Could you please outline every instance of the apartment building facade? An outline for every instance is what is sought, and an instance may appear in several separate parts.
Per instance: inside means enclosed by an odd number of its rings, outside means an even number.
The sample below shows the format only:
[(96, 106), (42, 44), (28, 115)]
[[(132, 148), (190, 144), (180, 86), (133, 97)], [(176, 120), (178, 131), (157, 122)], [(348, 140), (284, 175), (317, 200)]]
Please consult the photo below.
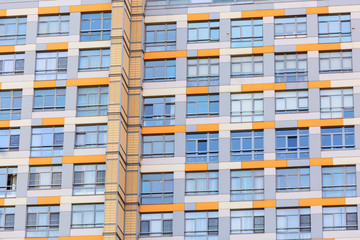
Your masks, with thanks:
[(1, 0), (0, 5), (0, 239), (23, 239), (50, 240), (105, 239), (224, 240), (231, 239), (258, 240), (262, 239), (285, 240), (296, 239), (353, 240), (360, 239), (360, 105), (360, 3), (356, 0), (337, 1), (261, 0), (238, 1), (210, 0), (158, 0), (136, 1), (98, 0)]

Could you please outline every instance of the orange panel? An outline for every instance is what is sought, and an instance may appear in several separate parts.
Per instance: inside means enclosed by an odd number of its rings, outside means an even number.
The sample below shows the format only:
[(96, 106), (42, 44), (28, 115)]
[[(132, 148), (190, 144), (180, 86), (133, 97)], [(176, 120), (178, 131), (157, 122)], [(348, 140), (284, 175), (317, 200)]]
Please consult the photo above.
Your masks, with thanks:
[(42, 121), (42, 126), (60, 126), (64, 125), (64, 118), (43, 118)]
[(108, 85), (109, 83), (109, 78), (107, 77), (103, 77), (105, 78), (90, 78), (72, 79), (68, 79), (66, 82), (66, 86), (97, 86)]
[(219, 208), (219, 203), (217, 202), (198, 202), (200, 203), (196, 203), (195, 207), (196, 211), (203, 211), (214, 210), (218, 210)]
[(146, 213), (163, 212), (167, 212), (180, 211), (184, 211), (184, 203), (177, 203), (175, 204), (163, 204), (145, 205), (140, 205), (139, 208), (139, 212), (142, 213)]
[(0, 200), (0, 206), (4, 206), (5, 202), (5, 200), (6, 199), (2, 198)]
[(202, 49), (198, 50), (197, 55), (198, 53), (198, 57), (218, 57), (220, 54), (220, 49)]
[(309, 7), (311, 8), (307, 8), (307, 14), (328, 14), (329, 12), (329, 8), (327, 7)]
[(333, 158), (314, 158), (310, 159), (310, 166), (329, 166), (333, 165)]
[(185, 164), (185, 170), (186, 172), (197, 171), (207, 171), (208, 169), (208, 164), (206, 163), (195, 163), (193, 164)]
[(308, 82), (308, 88), (330, 88), (331, 86), (331, 81), (312, 81)]
[(298, 120), (298, 127), (310, 127), (335, 126), (342, 126), (343, 124), (343, 119), (313, 119), (309, 120)]
[(10, 45), (8, 46), (0, 46), (0, 53), (11, 53), (15, 52), (15, 47), (14, 45)]
[(39, 158), (29, 158), (29, 165), (32, 166), (47, 165), (51, 165), (51, 159), (52, 161), (51, 157), (41, 157)]
[(275, 121), (269, 121), (265, 122), (253, 122), (252, 124), (252, 128), (255, 129), (270, 129), (275, 128)]
[(89, 156), (86, 155), (82, 156), (63, 156), (62, 164), (68, 164), (85, 163), (105, 163), (106, 161), (106, 155), (91, 155)]
[(10, 126), (10, 120), (1, 120), (0, 123), (0, 128), (9, 128)]
[(323, 44), (300, 44), (296, 46), (296, 51), (298, 52), (315, 51), (324, 51), (337, 50), (341, 50), (341, 43), (327, 43)]
[(0, 81), (0, 90), (2, 87), (2, 83)]
[(276, 200), (264, 200), (260, 201), (253, 201), (253, 208), (275, 208), (276, 206)]
[(54, 197), (38, 197), (37, 202), (38, 205), (56, 205), (60, 204), (60, 196), (56, 196)]
[(300, 207), (305, 206), (332, 206), (341, 205), (345, 205), (346, 201), (345, 198), (317, 198), (313, 199), (299, 199), (299, 205)]
[(60, 43), (47, 43), (46, 48), (46, 50), (51, 51), (64, 50), (68, 50), (68, 42), (64, 42)]
[(88, 240), (103, 240), (103, 236), (101, 235), (97, 235), (99, 236), (76, 236), (60, 237), (57, 239), (62, 240), (85, 240), (83, 239)]
[(70, 12), (94, 12), (107, 11), (111, 11), (112, 9), (112, 5), (111, 3), (109, 4), (100, 4), (84, 5), (80, 5), (70, 6)]
[(45, 238), (25, 238), (25, 240), (47, 240), (46, 236)]
[(186, 94), (189, 95), (204, 94), (208, 94), (208, 87), (204, 87), (206, 86), (202, 87), (187, 87), (186, 90)]
[(241, 14), (241, 18), (258, 18), (262, 17), (279, 16), (285, 16), (285, 9), (275, 9), (273, 10), (262, 10), (246, 11), (242, 11)]
[(185, 132), (186, 130), (186, 126), (184, 125), (179, 125), (175, 126), (170, 126), (152, 127), (143, 127), (142, 129), (142, 133), (143, 135), (154, 134), (167, 134), (179, 132)]
[(186, 50), (183, 50), (179, 51), (173, 51), (155, 52), (145, 52), (143, 56), (144, 60), (148, 60), (165, 59), (183, 58), (187, 57), (187, 52)]
[(42, 7), (38, 8), (38, 15), (56, 14), (60, 13), (60, 7)]
[(245, 84), (241, 85), (241, 92), (252, 92), (268, 90), (286, 90), (286, 83), (265, 83), (261, 84)]
[(3, 9), (1, 10), (0, 11), (0, 17), (6, 17), (7, 13), (7, 10)]
[(274, 53), (275, 52), (274, 47), (275, 46), (266, 46), (262, 47), (253, 47), (252, 49), (252, 53), (255, 54), (271, 53)]
[(287, 167), (287, 160), (266, 160), (264, 161), (245, 161), (241, 162), (241, 169), (250, 169), (267, 168), (286, 167)]
[(187, 16), (187, 20), (188, 22), (199, 21), (208, 21), (209, 19), (209, 13), (200, 13), (198, 14), (188, 14)]
[(201, 124), (197, 125), (197, 132), (215, 132), (219, 131), (219, 124)]
[(54, 80), (51, 80), (47, 81), (34, 81), (34, 89), (41, 88), (55, 88), (56, 86), (56, 81)]

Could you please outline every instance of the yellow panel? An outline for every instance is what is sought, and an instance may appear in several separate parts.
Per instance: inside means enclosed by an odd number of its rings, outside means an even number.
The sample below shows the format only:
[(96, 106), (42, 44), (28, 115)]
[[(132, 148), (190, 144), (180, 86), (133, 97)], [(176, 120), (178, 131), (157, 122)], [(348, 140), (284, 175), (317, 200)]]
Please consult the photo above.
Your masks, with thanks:
[(198, 14), (188, 14), (187, 16), (187, 20), (188, 22), (199, 21), (208, 21), (209, 19), (209, 13), (200, 13)]
[(101, 86), (108, 85), (109, 83), (109, 78), (107, 77), (103, 78), (92, 78), (74, 79), (68, 79), (66, 82), (66, 86)]
[(307, 8), (307, 14), (328, 14), (329, 12), (329, 7), (309, 7), (311, 8)]
[(37, 200), (37, 204), (40, 205), (59, 205), (60, 203), (60, 196), (57, 196), (53, 197), (38, 197)]
[(346, 203), (345, 198), (314, 198), (312, 199), (299, 199), (299, 205), (300, 207), (309, 206), (334, 206), (345, 205)]
[(76, 5), (70, 6), (70, 12), (94, 12), (107, 11), (111, 11), (112, 7), (112, 4), (108, 3), (110, 4), (101, 4), (83, 5)]
[(260, 10), (246, 11), (242, 11), (241, 14), (241, 18), (259, 18), (263, 17), (278, 16), (285, 16), (285, 9), (275, 9), (273, 10)]
[(60, 13), (60, 7), (42, 7), (38, 8), (38, 15), (45, 15), (52, 14), (56, 14)]
[(82, 163), (105, 163), (106, 161), (106, 155), (92, 155), (90, 156), (63, 156), (62, 164)]

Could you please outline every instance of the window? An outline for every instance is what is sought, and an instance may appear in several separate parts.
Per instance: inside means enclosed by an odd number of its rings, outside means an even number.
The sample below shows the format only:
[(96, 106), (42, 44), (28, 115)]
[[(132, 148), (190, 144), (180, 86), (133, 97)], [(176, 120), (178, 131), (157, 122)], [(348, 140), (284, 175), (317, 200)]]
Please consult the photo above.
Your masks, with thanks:
[(104, 225), (104, 204), (89, 204), (85, 205), (73, 205), (72, 208), (72, 222), (71, 227), (74, 228), (88, 228), (103, 227)]
[(261, 55), (251, 55), (253, 56), (248, 56), (232, 57), (231, 62), (231, 77), (250, 77), (263, 76), (263, 56)]
[(63, 147), (64, 129), (63, 127), (43, 127), (39, 128), (33, 128), (32, 130), (31, 157), (57, 156), (61, 156), (63, 151)]
[(231, 201), (239, 201), (260, 200), (264, 200), (264, 170), (241, 170), (237, 171), (231, 171)]
[(78, 148), (89, 148), (102, 147), (106, 147), (107, 143), (107, 125), (88, 125), (84, 126), (76, 126), (76, 140), (75, 147)]
[(323, 197), (352, 197), (356, 196), (356, 166), (333, 166), (331, 167), (322, 167), (322, 191)]
[(291, 53), (289, 54), (276, 54), (275, 57), (275, 81), (278, 82), (294, 82), (307, 81), (307, 54), (305, 53), (297, 53), (293, 54)]
[(14, 230), (15, 211), (15, 207), (1, 207), (0, 210), (0, 231), (5, 231)]
[(330, 73), (347, 72), (351, 72), (353, 71), (352, 64), (352, 51), (339, 51), (337, 52), (321, 52), (319, 53), (320, 63), (320, 73)]
[(235, 20), (231, 21), (231, 47), (252, 47), (263, 46), (263, 20), (261, 19), (251, 19), (247, 20)]
[(318, 16), (319, 26), (319, 43), (345, 42), (351, 42), (351, 19), (350, 14), (337, 14), (335, 15), (320, 15)]
[(203, 195), (214, 194), (218, 194), (218, 172), (214, 171), (212, 172), (187, 172), (186, 175), (186, 190), (185, 194), (188, 195)]
[(77, 111), (77, 116), (100, 116), (107, 115), (108, 111), (108, 87), (82, 87), (78, 88)]
[(106, 40), (110, 40), (111, 26), (111, 13), (107, 13), (101, 12), (103, 13), (90, 13), (82, 14), (81, 18), (81, 22), (80, 41), (87, 41)]
[(197, 239), (206, 240), (217, 240), (218, 230), (218, 212), (214, 212), (185, 212), (185, 240), (193, 240)]
[(324, 231), (345, 230), (357, 230), (358, 228), (357, 215), (357, 207), (355, 206), (344, 206), (340, 207), (323, 207), (323, 229)]
[(188, 25), (188, 41), (189, 43), (196, 42), (204, 42), (219, 41), (219, 21), (209, 21), (207, 22), (189, 22)]
[(354, 106), (353, 93), (353, 89), (320, 89), (320, 101), (321, 105), (320, 108), (321, 114), (321, 118), (347, 118), (354, 117)]
[(290, 208), (286, 209), (277, 209), (277, 239), (311, 239), (311, 221), (310, 208)]
[(264, 150), (263, 135), (263, 131), (245, 131), (243, 132), (231, 132), (231, 161), (238, 161), (259, 160), (264, 160)]
[(196, 59), (188, 59), (188, 67), (187, 86), (191, 87), (196, 86), (215, 86), (219, 85), (219, 58), (198, 58)]
[(307, 21), (306, 16), (297, 16), (293, 17), (287, 17), (275, 18), (275, 37), (287, 37), (291, 38), (296, 37), (306, 37), (307, 27), (306, 28)]
[(50, 16), (39, 16), (39, 22), (38, 35), (41, 36), (51, 36), (68, 35), (69, 33), (69, 27), (70, 15), (54, 15)]
[(68, 53), (64, 51), (62, 52), (45, 52), (37, 53), (36, 63), (35, 80), (47, 80), (62, 79), (66, 79), (67, 77), (67, 59)]
[(0, 129), (0, 152), (5, 151), (18, 151), (19, 149), (20, 133), (20, 129), (18, 128), (14, 128), (12, 129)]
[(146, 158), (147, 157), (170, 157), (174, 156), (174, 135), (150, 135), (148, 136), (143, 136), (143, 150), (142, 157)]
[(66, 89), (64, 88), (56, 88), (52, 89), (44, 89), (34, 90), (34, 104), (33, 111), (48, 111), (65, 110), (65, 101)]
[(5, 198), (16, 197), (16, 193), (17, 175), (17, 168), (15, 167), (2, 167), (4, 168), (0, 168), (0, 198)]
[(9, 54), (3, 55), (5, 54), (0, 55), (0, 75), (9, 75), (20, 74), (24, 74), (24, 62), (25, 54), (21, 53), (17, 54)]
[(242, 93), (240, 94), (231, 94), (231, 122), (253, 122), (264, 121), (264, 106), (263, 93)]
[(110, 49), (97, 49), (93, 50), (80, 50), (80, 56), (79, 71), (96, 71), (109, 70), (110, 64)]
[(161, 126), (174, 125), (175, 123), (175, 97), (158, 97), (156, 98), (144, 98), (144, 114), (143, 116), (144, 126)]
[(26, 233), (26, 237), (57, 237), (59, 234), (59, 224), (60, 206), (29, 206), (27, 210), (27, 218)]
[(164, 51), (171, 50), (176, 50), (176, 24), (174, 23), (168, 24), (146, 25), (146, 35), (145, 46), (146, 52)]
[(26, 26), (27, 18), (25, 17), (14, 17), (10, 18), (1, 18), (0, 21), (0, 45), (8, 45), (25, 44), (26, 36)]
[(187, 96), (187, 117), (199, 117), (218, 116), (219, 114), (219, 95), (195, 95), (193, 96)]
[(349, 149), (353, 149), (355, 148), (354, 131), (354, 127), (334, 127), (336, 128), (330, 127), (332, 128), (321, 128), (321, 140), (322, 150), (330, 150)]
[(22, 95), (22, 91), (0, 91), (0, 120), (20, 119), (21, 115)]
[(197, 133), (195, 134), (187, 134), (186, 139), (186, 163), (199, 163), (214, 162), (218, 162), (219, 148), (219, 133)]
[(141, 198), (141, 204), (154, 204), (169, 203), (173, 203), (173, 173), (161, 173), (159, 174), (142, 174)]
[(308, 91), (306, 90), (298, 90), (296, 91), (284, 91), (276, 92), (276, 113), (289, 113), (304, 112), (308, 112), (309, 108), (308, 103)]
[(171, 81), (174, 81), (176, 76), (175, 77), (176, 67), (176, 60), (160, 60), (158, 61), (145, 61), (144, 64), (145, 69), (144, 76), (144, 81), (147, 82)]
[(106, 170), (106, 164), (91, 164), (87, 165), (74, 165), (74, 171), (73, 194), (76, 195), (91, 195), (104, 194), (105, 190), (105, 186), (106, 178), (105, 180)]
[(264, 210), (239, 210), (237, 211), (231, 211), (231, 234), (239, 234), (260, 233), (264, 233)]
[(276, 130), (276, 159), (286, 159), (305, 158), (309, 158), (309, 129), (294, 129), (292, 130)]
[(172, 225), (173, 213), (156, 213), (154, 214), (141, 214), (140, 227), (140, 235), (141, 237), (152, 236), (150, 237), (159, 236), (172, 236)]
[(56, 189), (61, 188), (62, 174), (62, 167), (60, 166), (38, 166), (34, 167), (30, 167), (29, 189)]
[(276, 191), (279, 192), (300, 191), (310, 191), (310, 169), (305, 167), (301, 168), (291, 168), (277, 169), (276, 172), (276, 176), (277, 182)]

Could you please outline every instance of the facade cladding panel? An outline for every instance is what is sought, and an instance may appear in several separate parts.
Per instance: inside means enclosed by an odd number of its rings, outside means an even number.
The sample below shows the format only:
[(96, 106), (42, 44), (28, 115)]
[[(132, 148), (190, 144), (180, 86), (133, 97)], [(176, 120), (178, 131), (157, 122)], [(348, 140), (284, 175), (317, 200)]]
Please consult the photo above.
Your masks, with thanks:
[(360, 84), (360, 1), (284, 0), (155, 0), (129, 1), (103, 0), (50, 1), (39, 0), (0, 0), (0, 240), (75, 240), (148, 240), (152, 239), (177, 240), (297, 240), (360, 240)]

